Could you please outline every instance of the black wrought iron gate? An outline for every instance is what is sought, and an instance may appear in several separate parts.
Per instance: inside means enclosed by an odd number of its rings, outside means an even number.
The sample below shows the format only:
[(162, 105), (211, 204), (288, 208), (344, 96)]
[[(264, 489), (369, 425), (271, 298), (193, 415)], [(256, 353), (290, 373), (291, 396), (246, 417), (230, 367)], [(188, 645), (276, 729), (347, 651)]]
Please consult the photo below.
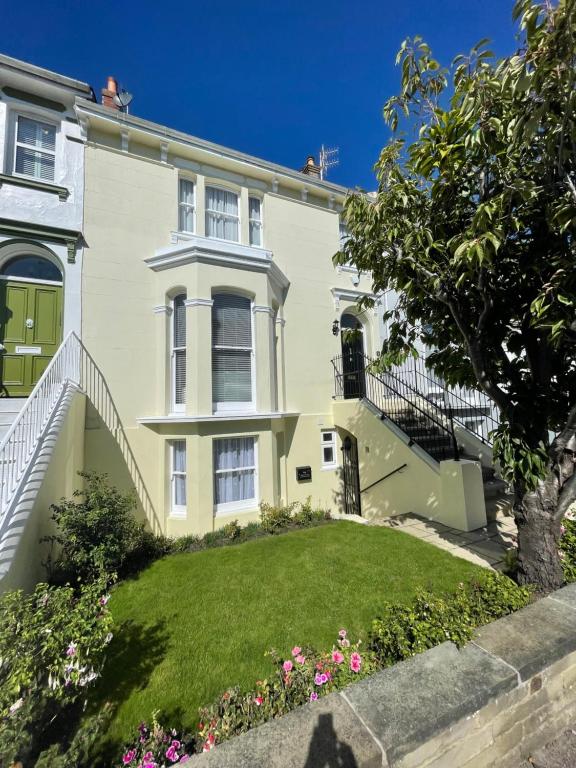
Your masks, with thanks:
[(358, 454), (357, 443), (356, 439), (350, 436), (345, 436), (342, 447), (343, 461), (344, 508), (345, 514), (350, 514), (361, 515), (360, 485), (359, 476)]

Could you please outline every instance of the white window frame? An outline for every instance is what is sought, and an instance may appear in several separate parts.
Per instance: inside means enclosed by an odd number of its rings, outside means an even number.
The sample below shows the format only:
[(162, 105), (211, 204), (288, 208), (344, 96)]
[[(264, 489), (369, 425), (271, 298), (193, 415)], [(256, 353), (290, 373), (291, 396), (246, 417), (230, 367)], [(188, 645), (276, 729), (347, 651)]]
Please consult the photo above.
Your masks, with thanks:
[[(60, 126), (52, 120), (43, 117), (35, 114), (29, 114), (19, 111), (13, 113), (12, 132), (12, 175), (19, 178), (28, 179), (32, 179), (47, 184), (55, 184), (56, 182), (58, 139)], [(23, 143), (18, 141), (18, 122), (20, 118), (28, 119), (33, 122), (45, 124), (55, 129), (55, 146), (54, 150), (42, 149), (35, 150), (41, 153), (52, 156), (54, 161), (54, 172), (52, 180), (46, 180), (39, 176), (20, 173), (16, 171), (17, 150), (19, 146), (34, 150), (35, 148), (31, 145)]]
[[(197, 224), (197, 184), (195, 179), (183, 175), (178, 177), (178, 231), (187, 234), (193, 234), (196, 232)], [(181, 190), (182, 182), (191, 183), (193, 187), (193, 204), (191, 205), (182, 201)], [(183, 209), (189, 209), (192, 208), (192, 230), (182, 229), (181, 224), (181, 213)]]
[[(187, 518), (187, 489), (186, 484), (188, 459), (187, 452), (187, 444), (186, 439), (169, 440), (170, 482), (170, 516), (174, 518)], [(176, 504), (176, 485), (175, 481), (176, 477), (184, 477), (186, 502), (184, 505)], [(184, 471), (175, 469), (175, 449), (176, 443), (183, 443), (184, 447), (185, 467)]]
[[(248, 210), (249, 224), (248, 229), (249, 245), (253, 247), (264, 248), (263, 212), (263, 199), (259, 195), (253, 194), (249, 194), (248, 205)], [(252, 219), (250, 216), (250, 199), (258, 200), (260, 207), (260, 220)], [(260, 243), (256, 244), (251, 241), (250, 230), (250, 224), (257, 224), (260, 232)]]
[[(171, 301), (172, 312), (170, 316), (170, 400), (171, 398), (170, 407), (171, 413), (184, 413), (186, 409), (186, 390), (184, 391), (184, 403), (176, 403), (176, 352), (183, 351), (185, 364), (186, 377), (187, 379), (187, 352), (186, 345), (183, 347), (175, 347), (175, 300), (180, 296), (184, 296), (184, 301), (187, 295), (179, 292)], [(186, 306), (184, 302), (184, 311), (186, 315)]]
[[(213, 439), (213, 503), (215, 515), (219, 516), (228, 515), (238, 511), (252, 510), (258, 508), (260, 495), (259, 492), (259, 473), (258, 469), (259, 463), (258, 434), (235, 434)], [(239, 438), (243, 439), (250, 438), (254, 440), (254, 466), (250, 467), (243, 467), (226, 470), (215, 470), (214, 457), (215, 453), (214, 446), (218, 440), (229, 439), (234, 439)], [(253, 470), (254, 474), (254, 497), (236, 502), (216, 503), (216, 475), (229, 473), (238, 471), (239, 470)]]
[[(216, 345), (211, 344), (211, 355), (215, 349), (217, 350), (229, 350), (250, 351), (251, 375), (251, 400), (246, 402), (240, 401), (217, 402), (213, 401), (212, 406), (214, 415), (234, 413), (250, 413), (256, 411), (256, 369), (255, 346), (255, 331), (254, 302), (251, 298), (250, 304), (251, 340), (251, 348)], [(218, 295), (225, 293), (246, 298), (241, 292), (227, 291), (217, 291)]]
[[(241, 196), (239, 190), (231, 188), (221, 185), (207, 182), (205, 185), (204, 202), (205, 214), (205, 236), (211, 239), (221, 240), (224, 242), (232, 242), (241, 243)], [(237, 197), (237, 216), (227, 214), (208, 208), (208, 189), (217, 189), (228, 193), (233, 194)], [(237, 231), (238, 235), (236, 240), (232, 240), (223, 238), (219, 238), (208, 234), (208, 215), (224, 216), (224, 218), (237, 220)]]
[[(337, 452), (337, 433), (335, 429), (326, 429), (321, 431), (321, 470), (333, 470), (338, 467)], [(333, 452), (333, 462), (326, 462), (324, 458), (324, 447), (331, 447)], [(331, 440), (324, 440), (326, 434), (331, 436)]]

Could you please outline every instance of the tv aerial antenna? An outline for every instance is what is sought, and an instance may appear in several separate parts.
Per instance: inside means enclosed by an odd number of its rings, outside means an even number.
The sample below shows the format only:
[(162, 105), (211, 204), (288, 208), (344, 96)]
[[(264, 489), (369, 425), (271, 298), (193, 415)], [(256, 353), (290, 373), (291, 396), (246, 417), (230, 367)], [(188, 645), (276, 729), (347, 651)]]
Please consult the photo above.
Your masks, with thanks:
[(113, 98), (115, 103), (123, 113), (129, 114), (129, 106), (133, 99), (133, 94), (123, 89), (121, 89)]
[(339, 163), (339, 147), (328, 148), (322, 145), (320, 150), (319, 157), (320, 177), (323, 181), (326, 177), (329, 169), (338, 165)]

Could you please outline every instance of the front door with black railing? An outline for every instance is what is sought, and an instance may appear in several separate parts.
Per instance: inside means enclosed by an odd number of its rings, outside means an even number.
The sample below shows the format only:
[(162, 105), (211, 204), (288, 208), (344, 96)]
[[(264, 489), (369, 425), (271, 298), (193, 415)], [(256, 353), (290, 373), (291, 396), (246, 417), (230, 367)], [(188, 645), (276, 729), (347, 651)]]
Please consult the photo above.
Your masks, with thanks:
[(343, 394), (345, 399), (362, 398), (365, 393), (364, 348), (363, 332), (362, 325), (355, 316), (345, 313), (341, 319), (342, 368), (343, 378)]
[(346, 514), (350, 514), (361, 515), (360, 484), (359, 475), (358, 452), (357, 443), (356, 439), (350, 436), (346, 436), (343, 441), (342, 449), (343, 459), (343, 484), (344, 510)]

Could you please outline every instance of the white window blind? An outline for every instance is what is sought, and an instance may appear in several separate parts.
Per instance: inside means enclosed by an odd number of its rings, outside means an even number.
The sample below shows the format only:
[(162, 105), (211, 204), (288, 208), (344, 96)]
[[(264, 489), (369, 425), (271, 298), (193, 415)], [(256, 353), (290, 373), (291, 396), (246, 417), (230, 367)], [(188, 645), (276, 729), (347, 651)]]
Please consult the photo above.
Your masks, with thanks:
[(183, 516), (186, 512), (186, 440), (171, 441), (170, 447), (171, 451), (171, 505), (173, 514)]
[(186, 294), (182, 294), (175, 297), (173, 301), (172, 351), (173, 406), (183, 406), (186, 401), (186, 308), (184, 303), (186, 298)]
[(194, 232), (195, 228), (195, 191), (193, 182), (186, 179), (179, 179), (179, 231), (186, 232)]
[(56, 130), (55, 126), (41, 122), (19, 115), (17, 119), (14, 167), (15, 173), (47, 181), (54, 181), (56, 138)]
[(218, 294), (213, 296), (212, 319), (212, 370), (213, 400), (214, 404), (244, 404), (252, 402), (252, 330), (251, 301), (247, 298), (230, 294)]
[(254, 197), (249, 197), (249, 232), (250, 244), (256, 246), (262, 246), (262, 222), (261, 199)]
[(206, 191), (206, 236), (238, 242), (239, 234), (238, 194), (219, 188), (207, 186)]
[(214, 441), (214, 489), (216, 507), (241, 503), (244, 506), (249, 506), (251, 502), (256, 503), (256, 450), (254, 437), (234, 438), (218, 439)]

